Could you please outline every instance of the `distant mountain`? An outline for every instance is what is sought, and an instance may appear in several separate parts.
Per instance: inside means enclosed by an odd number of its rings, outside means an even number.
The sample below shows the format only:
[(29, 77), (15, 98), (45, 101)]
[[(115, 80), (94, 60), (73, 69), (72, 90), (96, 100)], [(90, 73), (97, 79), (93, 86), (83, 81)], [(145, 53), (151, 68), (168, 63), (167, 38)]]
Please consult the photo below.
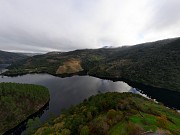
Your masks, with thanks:
[(52, 52), (48, 52), (47, 55), (57, 55), (63, 53), (61, 52), (54, 51)]
[(110, 46), (104, 46), (101, 48), (114, 48), (116, 47)]
[(172, 38), (174, 39), (169, 39), (152, 42), (131, 46), (127, 46), (116, 48), (87, 49), (71, 51), (69, 52), (55, 53), (40, 55), (29, 58), (23, 62), (19, 63), (13, 64), (10, 71), (6, 72), (7, 75), (11, 75), (28, 73), (37, 72), (44, 72), (56, 75), (58, 75), (81, 72), (87, 73), (94, 76), (101, 77), (119, 79), (123, 80), (127, 80), (152, 86), (174, 90), (180, 91), (180, 38)]
[(0, 64), (11, 64), (18, 61), (24, 59), (29, 57), (23, 54), (21, 54), (9, 52), (1, 51), (0, 49)]
[(38, 55), (42, 55), (42, 53), (17, 53), (19, 54), (31, 57), (34, 56)]

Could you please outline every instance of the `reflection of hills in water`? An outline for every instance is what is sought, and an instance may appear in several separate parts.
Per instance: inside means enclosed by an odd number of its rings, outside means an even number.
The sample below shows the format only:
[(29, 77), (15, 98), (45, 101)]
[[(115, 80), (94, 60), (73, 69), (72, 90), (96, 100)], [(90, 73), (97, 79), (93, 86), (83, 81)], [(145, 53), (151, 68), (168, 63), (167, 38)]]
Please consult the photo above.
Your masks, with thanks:
[(123, 82), (119, 81), (115, 82), (113, 82), (109, 80), (99, 80), (98, 82), (97, 80), (97, 85), (96, 87), (98, 88), (96, 88), (99, 94), (100, 93), (111, 92), (109, 91), (113, 92), (131, 92), (136, 93), (136, 91), (131, 91), (132, 87), (131, 87), (127, 84)]
[(26, 83), (42, 85), (48, 88), (50, 93), (50, 96), (49, 109), (45, 111), (45, 113), (39, 119), (43, 122), (50, 118), (52, 115), (57, 116), (59, 115), (64, 108), (68, 108), (73, 105), (79, 104), (80, 103), (85, 99), (93, 95), (95, 95), (99, 93), (114, 92), (130, 92), (140, 94), (144, 96), (152, 97), (152, 99), (156, 99), (159, 102), (161, 102), (167, 106), (173, 108), (173, 107), (179, 109), (180, 107), (179, 101), (180, 93), (178, 92), (155, 88), (142, 85), (141, 87), (139, 86), (134, 86), (135, 88), (132, 87), (126, 83), (121, 81), (114, 82), (109, 80), (105, 80), (94, 77), (88, 76), (75, 76), (63, 78), (57, 77), (47, 74), (28, 74), (26, 75), (13, 77), (9, 77), (5, 76), (2, 79), (0, 76), (0, 82), (7, 82)]

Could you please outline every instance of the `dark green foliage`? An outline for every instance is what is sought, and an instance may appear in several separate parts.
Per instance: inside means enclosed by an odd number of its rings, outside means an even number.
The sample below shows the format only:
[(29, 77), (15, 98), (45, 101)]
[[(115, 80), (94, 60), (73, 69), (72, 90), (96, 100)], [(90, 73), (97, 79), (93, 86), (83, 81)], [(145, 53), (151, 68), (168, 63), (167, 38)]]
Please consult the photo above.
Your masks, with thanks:
[(87, 126), (83, 126), (80, 132), (80, 135), (89, 135), (89, 127)]
[(6, 83), (5, 83), (0, 83), (0, 134), (1, 134), (9, 129), (14, 127), (24, 120), (30, 115), (36, 112), (37, 111), (47, 103), (49, 99), (49, 93), (48, 89), (42, 86), (35, 85), (29, 84)]
[[(163, 106), (145, 98), (139, 95), (134, 94), (130, 93), (118, 93), (115, 92), (111, 93), (100, 94), (95, 96), (92, 96), (87, 100), (80, 104), (70, 108), (62, 113), (61, 115), (53, 120), (49, 121), (43, 126), (36, 131), (35, 135), (43, 135), (46, 131), (46, 129), (49, 129), (49, 134), (62, 134), (63, 131), (68, 129), (69, 133), (72, 135), (78, 135), (76, 134), (85, 135), (102, 135), (111, 134), (138, 135), (142, 133), (151, 129), (155, 132), (160, 128), (169, 132), (174, 133), (179, 133), (178, 130), (180, 127), (180, 116), (176, 111), (170, 110)], [(122, 108), (118, 107), (122, 104)], [(151, 108), (151, 112), (149, 112), (149, 108)]]
[(28, 58), (28, 56), (21, 54), (8, 52), (2, 51), (0, 51), (0, 64), (11, 64), (18, 61), (22, 60), (26, 58)]
[(36, 129), (40, 127), (41, 126), (41, 122), (39, 118), (37, 117), (33, 119), (29, 119), (27, 123), (25, 134), (26, 135), (30, 135), (34, 133)]
[(85, 72), (91, 75), (100, 77), (125, 79), (134, 82), (142, 83), (147, 85), (179, 91), (180, 89), (180, 38), (173, 38), (175, 39), (170, 39), (149, 43), (142, 44), (128, 47), (124, 47), (104, 49), (105, 48), (99, 49), (93, 49), (77, 50), (69, 52), (61, 53), (47, 53), (49, 54), (35, 56), (23, 61), (16, 63), (9, 67), (12, 69), (4, 74), (8, 75), (13, 75), (31, 73), (37, 73), (44, 72), (56, 75), (56, 72), (59, 66), (60, 66), (66, 61), (73, 58), (81, 60), (81, 65)]
[[(180, 38), (175, 38), (177, 39), (172, 39), (143, 44), (124, 48), (118, 48), (114, 49), (112, 55), (111, 53), (109, 57), (106, 57), (106, 62), (105, 60), (100, 61), (100, 63), (95, 66), (89, 67), (89, 74), (90, 74), (101, 77), (114, 78), (122, 78), (135, 82), (146, 84), (157, 87), (165, 88), (179, 91), (180, 89)], [(107, 48), (107, 52), (110, 51)]]

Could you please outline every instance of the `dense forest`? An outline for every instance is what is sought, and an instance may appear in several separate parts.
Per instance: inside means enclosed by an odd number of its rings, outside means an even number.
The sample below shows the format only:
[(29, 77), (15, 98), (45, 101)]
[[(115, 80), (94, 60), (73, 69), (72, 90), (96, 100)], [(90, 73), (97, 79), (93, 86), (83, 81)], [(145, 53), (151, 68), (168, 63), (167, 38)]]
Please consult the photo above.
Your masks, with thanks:
[(143, 97), (139, 95), (130, 93), (119, 93), (113, 92), (115, 93), (111, 93), (99, 94), (95, 96), (91, 96), (89, 99), (85, 100), (80, 104), (72, 107), (67, 110), (64, 110), (60, 116), (54, 119), (50, 120), (46, 123), (33, 134), (38, 135), (47, 135), (51, 134), (56, 135), (107, 135), (128, 135), (153, 134), (165, 134), (180, 135), (180, 114), (173, 110), (169, 109), (162, 105), (154, 102)]
[[(125, 81), (141, 83), (146, 85), (178, 91), (180, 92), (180, 38), (175, 38), (158, 41), (131, 46), (125, 46), (117, 48), (86, 49), (67, 52), (53, 52), (41, 55), (38, 55), (18, 60), (8, 67), (9, 70), (3, 74), (11, 76), (30, 73), (47, 73), (58, 76), (63, 76), (77, 74), (86, 74), (99, 77)], [(33, 129), (28, 125), (28, 134), (44, 135), (49, 134), (74, 135), (78, 134), (83, 135), (114, 135), (118, 134), (125, 135), (137, 135), (149, 133), (152, 134), (165, 134), (180, 135), (180, 114), (173, 110), (167, 108), (161, 104), (132, 93), (108, 93), (104, 94), (101, 94), (91, 97), (80, 104), (63, 111), (59, 117), (49, 120), (40, 129)], [(16, 125), (23, 120), (29, 115), (35, 112), (49, 100), (49, 94), (47, 89), (41, 86), (24, 84), (6, 83), (0, 83), (0, 133), (2, 133)], [(31, 120), (29, 125), (34, 124)]]
[(27, 58), (29, 57), (23, 54), (21, 54), (9, 52), (1, 51), (0, 49), (0, 64), (11, 64), (18, 61), (22, 60), (26, 58)]
[(48, 89), (42, 86), (35, 85), (29, 84), (6, 83), (5, 83), (0, 83), (0, 134), (2, 134), (8, 130), (14, 127), (24, 120), (30, 115), (36, 112), (48, 102), (50, 97)]
[(99, 77), (113, 78), (118, 79), (141, 83), (152, 86), (157, 87), (164, 88), (172, 90), (180, 91), (180, 38), (176, 38), (172, 39), (168, 39), (154, 42), (147, 43), (131, 46), (125, 46), (117, 48), (109, 48), (93, 49), (77, 50), (69, 52), (57, 53), (49, 53), (42, 55), (38, 55), (21, 61), (14, 64), (9, 67), (10, 70), (5, 73), (7, 75), (14, 75), (30, 73), (37, 73), (44, 72), (60, 76), (66, 73), (75, 73), (82, 72), (91, 75)]

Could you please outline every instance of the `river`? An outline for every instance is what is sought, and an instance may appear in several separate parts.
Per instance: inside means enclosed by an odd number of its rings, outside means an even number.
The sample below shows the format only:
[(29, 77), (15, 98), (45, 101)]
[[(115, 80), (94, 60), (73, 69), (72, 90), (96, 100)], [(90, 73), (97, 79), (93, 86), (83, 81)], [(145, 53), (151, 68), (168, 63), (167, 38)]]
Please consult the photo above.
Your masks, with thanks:
[[(70, 107), (71, 105), (75, 105), (81, 102), (85, 99), (91, 96), (99, 93), (112, 92), (128, 92), (139, 93), (136, 88), (131, 87), (127, 83), (120, 81), (113, 82), (113, 81), (101, 79), (95, 77), (87, 76), (89, 75), (83, 76), (75, 76), (62, 78), (53, 76), (48, 74), (28, 74), (26, 75), (14, 77), (9, 77), (5, 76), (0, 78), (0, 82), (11, 82), (22, 83), (37, 84), (42, 85), (48, 88), (50, 93), (50, 96), (49, 109), (45, 111), (45, 113), (39, 118), (42, 122), (46, 121), (49, 117), (56, 116), (60, 114), (62, 109)], [(180, 103), (178, 102), (180, 97), (180, 92), (169, 91), (160, 89), (159, 90), (152, 88), (146, 87), (140, 87), (142, 88), (144, 93), (148, 95), (150, 97), (154, 98), (158, 101), (159, 101), (172, 108), (175, 108), (180, 109)]]

